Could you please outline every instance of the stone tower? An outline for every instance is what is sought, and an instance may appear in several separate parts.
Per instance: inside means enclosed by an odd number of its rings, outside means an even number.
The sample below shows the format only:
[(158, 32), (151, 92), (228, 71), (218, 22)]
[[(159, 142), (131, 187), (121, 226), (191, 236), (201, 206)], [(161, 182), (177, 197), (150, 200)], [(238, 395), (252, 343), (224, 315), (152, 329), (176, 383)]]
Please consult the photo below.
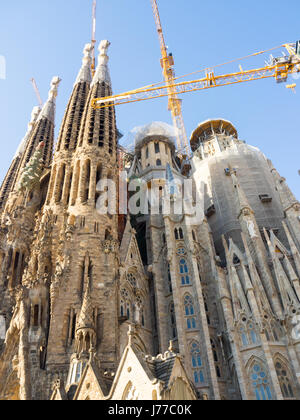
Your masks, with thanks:
[[(28, 130), (14, 158), (0, 191), (1, 226), (0, 233), (0, 399), (9, 400), (91, 400), (145, 399), (162, 400), (226, 399), (231, 400), (291, 400), (300, 398), (300, 221), (300, 204), (271, 162), (257, 149), (240, 140), (233, 124), (223, 119), (206, 120), (196, 128), (191, 137), (192, 156), (189, 174), (176, 151), (174, 130), (165, 123), (154, 122), (136, 131), (135, 149), (127, 154), (130, 163), (122, 164), (114, 105), (95, 110), (91, 105), (92, 100), (112, 95), (107, 53), (110, 43), (102, 40), (99, 47), (98, 65), (93, 78), (91, 72), (93, 46), (85, 45), (83, 60), (67, 105), (53, 155), (56, 96), (60, 80), (57, 76), (52, 81), (48, 99), (42, 110), (34, 109)], [(126, 201), (128, 197), (128, 215), (118, 215), (118, 203)], [(120, 189), (119, 171), (124, 167), (122, 178), (129, 184)]]

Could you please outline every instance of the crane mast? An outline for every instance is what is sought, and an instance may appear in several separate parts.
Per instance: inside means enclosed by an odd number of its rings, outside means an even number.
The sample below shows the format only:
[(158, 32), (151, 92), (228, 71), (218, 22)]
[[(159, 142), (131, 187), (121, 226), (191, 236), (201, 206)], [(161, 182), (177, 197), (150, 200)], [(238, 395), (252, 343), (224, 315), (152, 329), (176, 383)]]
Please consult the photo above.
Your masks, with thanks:
[(183, 158), (190, 155), (190, 151), (185, 128), (182, 113), (181, 101), (178, 97), (176, 89), (174, 89), (174, 81), (175, 77), (174, 66), (174, 60), (172, 54), (168, 54), (161, 23), (157, 2), (156, 0), (150, 0), (152, 5), (153, 13), (155, 21), (160, 44), (161, 54), (162, 55), (161, 64), (163, 71), (163, 75), (166, 83), (168, 94), (168, 108), (171, 112), (174, 126), (176, 130), (177, 146), (178, 151)]
[(92, 13), (92, 36), (91, 43), (93, 48), (92, 49), (92, 76), (94, 76), (95, 72), (96, 65), (95, 64), (95, 50), (96, 38), (95, 40), (96, 32), (96, 13), (97, 1), (95, 0), (93, 0)]
[(32, 84), (38, 101), (40, 108), (44, 107), (43, 106), (43, 102), (40, 95), (39, 90), (37, 86), (36, 82), (34, 78), (32, 78), (31, 81)]

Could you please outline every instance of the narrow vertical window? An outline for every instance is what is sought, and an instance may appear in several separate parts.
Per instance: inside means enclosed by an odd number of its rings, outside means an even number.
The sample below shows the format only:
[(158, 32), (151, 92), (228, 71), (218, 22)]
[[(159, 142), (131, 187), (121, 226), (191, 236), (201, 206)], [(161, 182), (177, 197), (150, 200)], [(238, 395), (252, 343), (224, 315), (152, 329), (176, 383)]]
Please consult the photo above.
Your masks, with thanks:
[(179, 270), (181, 278), (181, 284), (184, 285), (190, 285), (190, 279), (188, 266), (186, 261), (183, 257), (181, 260), (180, 258), (179, 269)]
[(190, 349), (191, 359), (191, 363), (193, 371), (194, 381), (197, 386), (205, 381), (204, 376), (203, 369), (203, 365), (201, 356), (199, 343), (195, 342), (193, 342)]

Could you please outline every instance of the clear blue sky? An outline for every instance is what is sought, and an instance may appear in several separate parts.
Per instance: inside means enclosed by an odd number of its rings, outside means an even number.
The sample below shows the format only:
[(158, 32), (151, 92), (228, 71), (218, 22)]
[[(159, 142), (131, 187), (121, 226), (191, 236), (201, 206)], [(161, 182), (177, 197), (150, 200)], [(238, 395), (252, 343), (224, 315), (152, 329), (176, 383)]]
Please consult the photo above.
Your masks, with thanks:
[[(34, 77), (38, 84), (42, 98), (46, 100), (51, 77), (58, 74), (62, 79), (57, 102), (56, 136), (81, 62), (83, 45), (91, 40), (91, 0), (16, 0), (1, 2), (0, 23), (0, 56), (5, 56), (7, 65), (7, 79), (0, 81), (0, 180), (4, 176), (17, 147), (25, 132), (32, 108), (37, 102), (29, 79)], [(253, 0), (249, 2), (234, 0), (217, 0), (210, 2), (199, 0), (159, 0), (159, 6), (167, 43), (175, 58), (177, 76), (188, 73), (258, 51), (300, 39), (299, 19), (300, 13), (300, 0)], [(282, 85), (278, 85), (272, 80), (265, 80), (183, 95), (183, 108), (185, 124), (189, 135), (201, 121), (209, 118), (222, 117), (231, 121), (236, 125), (241, 139), (259, 148), (271, 159), (282, 175), (286, 177), (295, 194), (300, 198), (299, 155), (299, 115), (300, 79), (297, 95), (293, 94)], [(111, 40), (110, 65), (114, 93), (119, 93), (151, 83), (161, 81), (160, 50), (149, 0), (98, 0), (97, 15), (97, 40), (106, 39)], [(171, 123), (165, 98), (140, 104), (124, 105), (117, 108), (117, 120), (119, 129), (125, 134), (136, 126), (159, 120)], [(264, 65), (264, 56), (241, 62), (244, 69)], [(224, 73), (238, 70), (238, 63), (217, 70)], [(276, 52), (281, 55), (282, 48)]]

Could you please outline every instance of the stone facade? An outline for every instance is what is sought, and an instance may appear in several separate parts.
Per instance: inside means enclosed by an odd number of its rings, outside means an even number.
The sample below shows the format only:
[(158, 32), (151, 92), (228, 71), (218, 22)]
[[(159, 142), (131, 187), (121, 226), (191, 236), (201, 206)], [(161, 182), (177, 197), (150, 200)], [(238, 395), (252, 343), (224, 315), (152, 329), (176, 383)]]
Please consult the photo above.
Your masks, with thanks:
[[(118, 153), (118, 133), (114, 106), (96, 110), (91, 107), (91, 99), (110, 96), (112, 92), (107, 53), (109, 41), (101, 41), (98, 65), (93, 79), (91, 74), (92, 46), (85, 45), (83, 61), (66, 108), (55, 151), (53, 155), (55, 107), (59, 78), (53, 78), (48, 99), (42, 110), (35, 109), (27, 131), (0, 190), (1, 225), (0, 230), (0, 400), (134, 400), (223, 400), (267, 400), (300, 399), (300, 354), (300, 205), (272, 164), (262, 153), (239, 139), (237, 131), (230, 122), (222, 119), (206, 121), (197, 127), (191, 138), (193, 156), (189, 175), (176, 153), (174, 141), (157, 123), (140, 135), (129, 161), (124, 165)], [(119, 169), (126, 167), (128, 181), (134, 180), (154, 198), (158, 212), (139, 211), (127, 216), (127, 221), (115, 211), (121, 197), (110, 193), (109, 182), (119, 183)], [(201, 210), (201, 217), (196, 219), (185, 205), (179, 213), (175, 209), (188, 181), (194, 186), (193, 200)], [(169, 212), (162, 211), (167, 203), (166, 190), (171, 198)], [(107, 202), (111, 206), (105, 215), (98, 209)]]

